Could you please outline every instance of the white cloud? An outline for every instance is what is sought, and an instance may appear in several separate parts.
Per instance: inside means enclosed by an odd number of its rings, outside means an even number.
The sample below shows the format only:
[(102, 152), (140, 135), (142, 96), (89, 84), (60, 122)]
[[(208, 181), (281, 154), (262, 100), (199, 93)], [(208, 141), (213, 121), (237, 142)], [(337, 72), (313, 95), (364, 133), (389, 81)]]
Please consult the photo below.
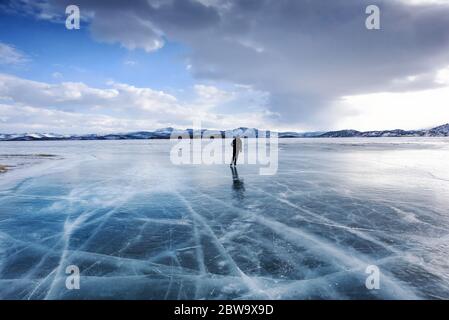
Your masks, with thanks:
[[(170, 126), (181, 128), (191, 127), (194, 120), (200, 119), (204, 128), (217, 129), (226, 129), (245, 126), (279, 130), (299, 130), (294, 127), (278, 126), (276, 120), (279, 115), (268, 110), (269, 94), (244, 85), (232, 86), (226, 89), (204, 84), (197, 84), (192, 88), (190, 100), (179, 100), (176, 96), (149, 88), (141, 88), (123, 83), (109, 82), (106, 88), (93, 88), (83, 83), (65, 82), (55, 84), (33, 81), (0, 73), (0, 132), (27, 132), (31, 131), (65, 133), (81, 133), (122, 132), (140, 130), (148, 130)], [(387, 92), (343, 97), (330, 111), (336, 120), (333, 126), (321, 129), (339, 129), (350, 128), (361, 130), (394, 129), (416, 129), (437, 126), (449, 120), (449, 109), (446, 104), (449, 99), (449, 84), (444, 87), (414, 92)], [(442, 81), (447, 79), (447, 68), (440, 70)]]
[(334, 129), (377, 130), (398, 129), (407, 129), (405, 130), (428, 128), (434, 127), (448, 122), (449, 118), (449, 109), (447, 103), (449, 100), (449, 87), (427, 90), (423, 91), (403, 93), (380, 93), (346, 97), (335, 107), (340, 116), (339, 120), (335, 124)]
[(198, 105), (201, 104), (200, 106), (208, 108), (215, 106), (215, 105), (225, 103), (231, 100), (233, 96), (232, 92), (228, 92), (220, 89), (214, 86), (210, 86), (199, 84), (194, 86), (194, 89), (198, 97), (197, 102)]
[(156, 51), (164, 46), (164, 42), (162, 38), (162, 32), (157, 29), (150, 21), (141, 18), (133, 12), (108, 11), (107, 13), (98, 13), (92, 21), (91, 28), (93, 36), (99, 41), (110, 43), (119, 43), (124, 47), (130, 50), (133, 50), (139, 48), (143, 49), (147, 52), (151, 52)]
[(442, 85), (448, 85), (449, 87), (449, 66), (445, 68), (438, 71), (436, 77), (435, 82)]
[(67, 82), (63, 82), (59, 84), (51, 84), (29, 80), (5, 74), (0, 74), (0, 97), (11, 100), (18, 104), (25, 105), (29, 105), (45, 107), (83, 106), (94, 105), (101, 103), (118, 95), (117, 91), (113, 89), (101, 89), (91, 88), (83, 83)]
[[(437, 71), (435, 77), (431, 78), (426, 75), (423, 79), (428, 82), (438, 84), (440, 88), (403, 92), (382, 92), (367, 94), (348, 96), (344, 97), (334, 104), (332, 111), (338, 115), (333, 129), (343, 129), (370, 130), (403, 129), (407, 130), (428, 128), (440, 125), (449, 121), (449, 109), (446, 102), (449, 101), (449, 66)], [(409, 76), (402, 81), (417, 82), (421, 80), (419, 76)]]
[(411, 5), (448, 5), (449, 3), (447, 0), (399, 0), (400, 2)]
[(125, 65), (130, 66), (134, 66), (138, 63), (136, 61), (130, 60), (126, 60), (124, 63)]
[(203, 120), (203, 126), (212, 129), (226, 129), (241, 126), (254, 126), (268, 128), (272, 127), (268, 120), (274, 115), (267, 111), (262, 102), (258, 108), (249, 110), (240, 110), (237, 118), (229, 104), (235, 103), (234, 108), (239, 108), (242, 101), (251, 102), (259, 101), (261, 93), (248, 88), (240, 87), (229, 92), (212, 86), (198, 85), (193, 88), (193, 97), (191, 101), (179, 101), (177, 97), (164, 92), (147, 88), (141, 88), (122, 83), (109, 82), (106, 88), (94, 88), (78, 82), (64, 82), (55, 84), (33, 81), (5, 74), (0, 74), (0, 117), (7, 120), (0, 123), (0, 132), (15, 132), (32, 131), (64, 133), (83, 133), (114, 132), (148, 130), (169, 126), (182, 128), (191, 127), (194, 120)]
[(17, 65), (25, 63), (29, 61), (29, 59), (26, 55), (16, 48), (14, 46), (0, 42), (0, 64), (9, 65)]
[(107, 115), (71, 112), (26, 106), (0, 104), (0, 114), (5, 121), (0, 125), (0, 132), (49, 132), (77, 134), (103, 132), (120, 132), (146, 129), (160, 126), (157, 121), (151, 119), (119, 118)]
[(54, 72), (53, 74), (52, 72), (52, 77), (55, 79), (59, 79), (63, 78), (63, 77), (62, 73), (58, 72)]

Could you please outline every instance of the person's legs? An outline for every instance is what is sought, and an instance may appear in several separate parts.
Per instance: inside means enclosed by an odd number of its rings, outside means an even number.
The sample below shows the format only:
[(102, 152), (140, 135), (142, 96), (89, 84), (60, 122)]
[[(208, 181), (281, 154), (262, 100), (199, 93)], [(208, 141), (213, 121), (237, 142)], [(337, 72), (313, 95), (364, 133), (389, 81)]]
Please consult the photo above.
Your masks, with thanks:
[(236, 161), (237, 163), (238, 159), (239, 152), (236, 151), (235, 153), (234, 162), (234, 166), (236, 166)]
[(236, 165), (236, 161), (237, 153), (236, 146), (233, 146), (233, 155), (231, 163), (231, 165), (235, 165), (234, 166)]

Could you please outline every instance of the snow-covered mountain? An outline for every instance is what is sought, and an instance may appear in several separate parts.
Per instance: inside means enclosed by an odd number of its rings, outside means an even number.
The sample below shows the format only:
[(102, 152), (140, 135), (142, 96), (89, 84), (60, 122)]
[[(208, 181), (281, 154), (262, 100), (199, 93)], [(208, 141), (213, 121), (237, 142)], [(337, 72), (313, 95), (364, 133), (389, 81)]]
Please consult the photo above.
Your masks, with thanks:
[(27, 133), (25, 134), (0, 134), (0, 141), (24, 141), (45, 140), (57, 140), (68, 139), (72, 136), (67, 135), (63, 135), (48, 133)]
[(402, 130), (398, 129), (394, 130), (374, 131), (370, 131), (362, 132), (354, 130), (349, 130), (333, 131), (325, 133), (318, 137), (444, 137), (449, 136), (449, 123), (441, 126), (434, 128), (426, 130)]
[(428, 131), (428, 136), (449, 136), (449, 124), (445, 124), (445, 125), (440, 126), (432, 129)]
[[(2, 134), (0, 134), (0, 141), (47, 141), (70, 140), (128, 140), (151, 139), (169, 139), (172, 133), (179, 132), (180, 135), (187, 132), (192, 138), (193, 134), (193, 129), (182, 130), (169, 127), (169, 128), (158, 129), (154, 131), (142, 131), (126, 133), (108, 134), (101, 135), (97, 134), (77, 135), (64, 135), (49, 133)], [(362, 132), (354, 130), (345, 130), (325, 132), (278, 132), (279, 138), (308, 138), (359, 137), (449, 137), (449, 123), (429, 130), (398, 130), (372, 131)], [(255, 128), (249, 128), (242, 127), (231, 130), (219, 132), (223, 138), (227, 134), (248, 136), (251, 137), (258, 137), (260, 130)], [(203, 129), (201, 132), (202, 135), (206, 129)]]

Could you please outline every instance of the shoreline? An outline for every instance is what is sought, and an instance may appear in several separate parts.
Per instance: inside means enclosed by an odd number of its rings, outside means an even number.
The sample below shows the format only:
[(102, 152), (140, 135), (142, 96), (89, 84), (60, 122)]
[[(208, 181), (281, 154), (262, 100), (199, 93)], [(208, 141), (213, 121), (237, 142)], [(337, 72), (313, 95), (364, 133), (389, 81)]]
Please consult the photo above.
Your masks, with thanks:
[(35, 165), (43, 161), (48, 160), (53, 160), (62, 159), (57, 155), (38, 153), (40, 154), (0, 154), (0, 161), (3, 161), (0, 164), (0, 174), (5, 174), (12, 171), (14, 169), (18, 169), (26, 167)]

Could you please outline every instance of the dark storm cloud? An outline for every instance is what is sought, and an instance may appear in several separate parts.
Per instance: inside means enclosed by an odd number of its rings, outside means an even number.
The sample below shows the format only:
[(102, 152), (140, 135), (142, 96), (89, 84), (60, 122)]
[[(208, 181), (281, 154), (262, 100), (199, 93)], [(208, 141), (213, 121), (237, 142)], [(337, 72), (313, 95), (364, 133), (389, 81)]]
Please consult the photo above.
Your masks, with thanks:
[[(402, 91), (423, 89), (436, 86), (433, 80), (435, 72), (449, 64), (449, 5), (410, 5), (404, 0), (247, 0), (220, 1), (210, 0), (162, 0), (110, 1), (78, 0), (82, 12), (94, 13), (90, 26), (95, 38), (103, 41), (118, 42), (129, 48), (142, 48), (148, 51), (156, 50), (162, 45), (165, 38), (183, 43), (192, 49), (189, 58), (194, 76), (200, 79), (211, 79), (251, 85), (258, 89), (272, 93), (271, 110), (279, 114), (278, 121), (284, 123), (307, 124), (331, 122), (333, 117), (328, 108), (332, 101), (342, 96), (383, 91)], [(371, 4), (379, 5), (381, 12), (381, 30), (375, 31), (365, 29), (365, 8)], [(50, 0), (50, 7), (61, 10), (72, 1)]]

